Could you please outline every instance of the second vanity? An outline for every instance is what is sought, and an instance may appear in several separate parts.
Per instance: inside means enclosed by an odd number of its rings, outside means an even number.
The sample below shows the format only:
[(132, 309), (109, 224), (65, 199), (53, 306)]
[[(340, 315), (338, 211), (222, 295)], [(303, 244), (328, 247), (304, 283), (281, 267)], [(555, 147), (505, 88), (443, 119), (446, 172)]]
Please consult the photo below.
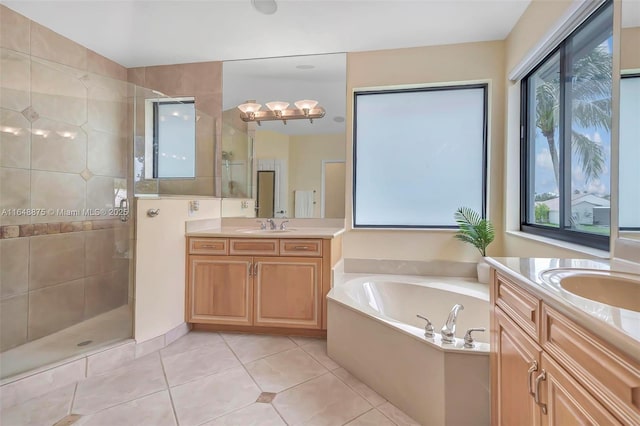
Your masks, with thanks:
[[(616, 272), (622, 266), (599, 261), (560, 259), (490, 258), (488, 262), (493, 266), (491, 290), (492, 316), (491, 334), (492, 400), (492, 425), (640, 424), (640, 312), (602, 303), (596, 299), (616, 300), (613, 295), (623, 295), (615, 302), (625, 306), (638, 296), (637, 270)], [(607, 287), (591, 294), (586, 292), (596, 283)], [(578, 292), (593, 299), (577, 296)], [(635, 275), (634, 282), (626, 279)]]
[(331, 288), (332, 270), (342, 256), (341, 228), (307, 227), (293, 226), (287, 230), (275, 229), (245, 228), (232, 226), (186, 233), (186, 321), (198, 329), (300, 334), (318, 336), (326, 335), (326, 295)]

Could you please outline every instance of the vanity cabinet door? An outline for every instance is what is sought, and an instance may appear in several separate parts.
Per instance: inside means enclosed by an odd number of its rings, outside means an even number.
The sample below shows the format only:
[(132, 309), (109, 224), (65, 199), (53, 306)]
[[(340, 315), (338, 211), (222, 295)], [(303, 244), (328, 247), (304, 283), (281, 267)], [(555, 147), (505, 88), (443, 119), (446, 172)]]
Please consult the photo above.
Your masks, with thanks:
[(252, 325), (253, 298), (251, 284), (252, 258), (236, 256), (189, 256), (189, 284), (187, 321), (201, 323), (239, 325)]
[(542, 349), (499, 308), (495, 306), (495, 314), (496, 328), (492, 343), (496, 348), (494, 365), (496, 369), (492, 374), (494, 406), (492, 424), (498, 426), (514, 426), (541, 425), (540, 410), (534, 399), (535, 379), (540, 371)]
[(542, 417), (544, 426), (587, 425), (620, 425), (621, 423), (594, 398), (561, 367), (547, 355), (543, 353), (541, 371), (545, 380), (541, 380), (542, 400), (546, 413)]
[(254, 292), (255, 298), (254, 325), (259, 326), (282, 327), (321, 329), (321, 288), (322, 258), (304, 258), (286, 257), (272, 258), (254, 258)]

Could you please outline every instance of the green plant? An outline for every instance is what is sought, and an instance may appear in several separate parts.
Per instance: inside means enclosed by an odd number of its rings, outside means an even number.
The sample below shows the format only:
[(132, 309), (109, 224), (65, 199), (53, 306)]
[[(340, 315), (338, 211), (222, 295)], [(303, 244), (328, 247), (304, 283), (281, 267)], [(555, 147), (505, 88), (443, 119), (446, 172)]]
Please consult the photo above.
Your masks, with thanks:
[(479, 213), (468, 207), (459, 207), (455, 213), (454, 217), (459, 227), (459, 232), (454, 236), (458, 240), (469, 243), (478, 249), (483, 257), (486, 256), (486, 248), (495, 239), (495, 231), (493, 226), (490, 221), (481, 217)]
[(547, 223), (549, 222), (549, 218), (550, 208), (545, 204), (541, 203), (537, 203), (535, 206), (535, 212), (534, 210), (535, 218), (535, 222), (538, 223)]

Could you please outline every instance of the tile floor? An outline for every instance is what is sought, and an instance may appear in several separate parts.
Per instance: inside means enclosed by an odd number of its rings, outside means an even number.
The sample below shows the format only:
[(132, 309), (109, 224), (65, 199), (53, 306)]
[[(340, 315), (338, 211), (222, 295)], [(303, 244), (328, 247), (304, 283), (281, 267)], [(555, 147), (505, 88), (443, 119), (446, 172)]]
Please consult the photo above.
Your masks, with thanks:
[(53, 391), (45, 395), (6, 409), (0, 413), (0, 422), (3, 426), (52, 425), (137, 426), (207, 426), (346, 425), (355, 426), (418, 425), (414, 421), (326, 356), (326, 340), (309, 338), (225, 333), (191, 332), (160, 351), (150, 354), (110, 371)]

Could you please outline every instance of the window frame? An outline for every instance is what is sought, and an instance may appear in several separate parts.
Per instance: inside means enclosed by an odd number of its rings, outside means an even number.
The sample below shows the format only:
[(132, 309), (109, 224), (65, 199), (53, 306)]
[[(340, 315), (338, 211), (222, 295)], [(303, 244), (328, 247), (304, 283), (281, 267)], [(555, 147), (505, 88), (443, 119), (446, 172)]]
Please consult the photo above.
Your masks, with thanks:
[(440, 85), (407, 87), (391, 89), (374, 89), (370, 90), (364, 89), (358, 90), (354, 90), (353, 99), (353, 141), (352, 204), (352, 229), (458, 229), (458, 225), (407, 225), (391, 224), (383, 225), (357, 224), (356, 221), (357, 165), (357, 102), (358, 96), (363, 96), (375, 94), (387, 94), (444, 91), (479, 89), (483, 89), (483, 111), (482, 123), (483, 127), (482, 142), (482, 179), (481, 216), (484, 220), (487, 216), (487, 180), (489, 117), (489, 98), (490, 82), (477, 82), (472, 83), (462, 83), (458, 84), (450, 83)]
[[(572, 105), (566, 105), (565, 99), (566, 93), (565, 83), (571, 62), (570, 58), (575, 52), (567, 50), (568, 41), (592, 22), (608, 7), (612, 7), (612, 0), (607, 0), (601, 5), (582, 23), (568, 35), (521, 79), (520, 96), (520, 230), (526, 233), (577, 244), (607, 251), (610, 249), (611, 225), (609, 235), (603, 235), (565, 228), (566, 211), (571, 209), (571, 197), (567, 199), (566, 194), (571, 194), (571, 179), (566, 179), (565, 172), (571, 168), (571, 143), (566, 144), (567, 136), (571, 141), (571, 123), (565, 123), (566, 111)], [(559, 58), (560, 81), (560, 88), (558, 126), (558, 153), (559, 175), (558, 189), (559, 207), (559, 221), (558, 228), (529, 223), (526, 216), (530, 206), (529, 188), (531, 183), (529, 133), (530, 118), (529, 97), (529, 79), (557, 53)]]
[[(152, 99), (147, 101), (151, 102), (152, 129), (151, 148), (153, 156), (152, 157), (152, 170), (151, 179), (169, 179), (176, 180), (185, 179), (192, 180), (196, 178), (196, 159), (195, 155), (193, 160), (194, 166), (194, 176), (172, 177), (159, 176), (159, 105), (184, 104), (194, 104), (194, 114), (196, 111), (194, 97), (188, 97), (186, 98), (169, 98), (172, 100), (158, 100)], [(197, 144), (197, 133), (196, 129), (197, 123), (194, 117), (194, 133), (195, 131), (194, 145)], [(197, 145), (196, 148), (196, 154), (197, 152)]]
[[(632, 79), (636, 79), (634, 78), (640, 79), (640, 72), (634, 72), (636, 71), (632, 72), (626, 73), (621, 73), (620, 78), (620, 80), (627, 79), (625, 78)], [(640, 226), (632, 226), (628, 227), (624, 226), (619, 226), (618, 230), (620, 231), (627, 232), (636, 232), (640, 231)]]

